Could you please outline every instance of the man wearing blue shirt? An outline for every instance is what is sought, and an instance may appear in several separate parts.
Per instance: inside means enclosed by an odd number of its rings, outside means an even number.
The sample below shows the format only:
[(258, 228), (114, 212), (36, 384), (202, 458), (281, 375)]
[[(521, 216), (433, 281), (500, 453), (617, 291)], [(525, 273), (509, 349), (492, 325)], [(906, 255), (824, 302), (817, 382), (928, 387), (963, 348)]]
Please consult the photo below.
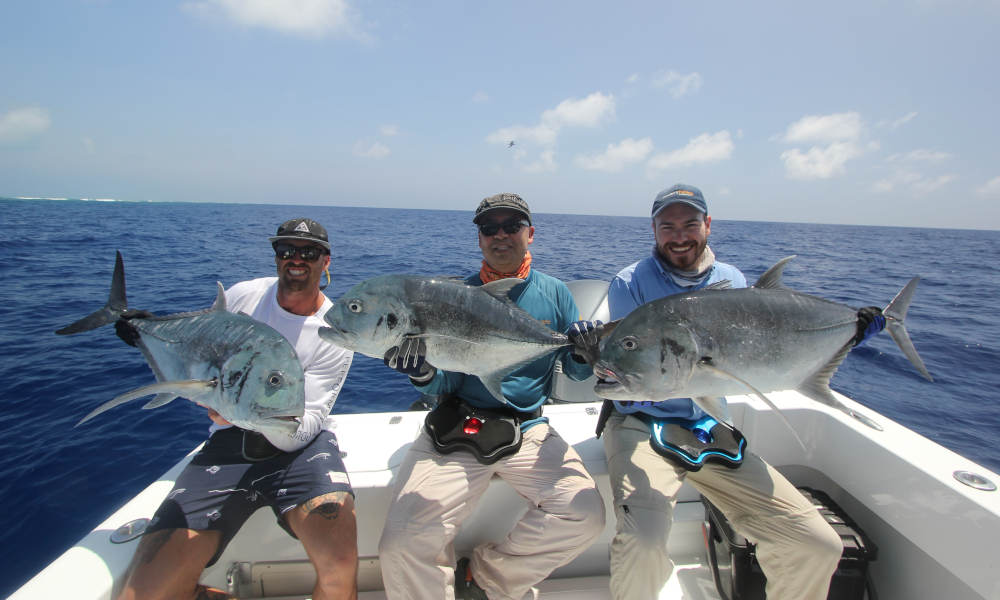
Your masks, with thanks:
[[(745, 452), (738, 469), (711, 462), (692, 472), (656, 453), (650, 444), (650, 419), (672, 418), (697, 419), (705, 414), (689, 399), (672, 399), (659, 402), (616, 402), (603, 432), (617, 524), (611, 550), (611, 589), (614, 600), (646, 600), (657, 597), (674, 568), (666, 547), (676, 496), (685, 478), (728, 517), (735, 529), (757, 545), (756, 555), (767, 578), (766, 593), (768, 600), (826, 600), (831, 579), (842, 553), (842, 540), (805, 497), (782, 475), (752, 452)], [(748, 287), (744, 276), (736, 267), (717, 261), (707, 242), (712, 223), (702, 191), (692, 186), (678, 184), (657, 194), (651, 215), (655, 241), (651, 255), (623, 269), (612, 281), (608, 296), (611, 319), (621, 319), (642, 304), (670, 295), (697, 290), (727, 279), (733, 288)]]
[[(423, 431), (409, 450), (400, 468), (379, 549), (386, 597), (437, 600), (443, 598), (518, 599), (557, 568), (581, 554), (604, 528), (604, 503), (577, 452), (552, 429), (540, 412), (549, 395), (555, 361), (560, 360), (567, 375), (579, 381), (591, 376), (591, 367), (564, 349), (535, 360), (504, 377), (501, 387), (507, 406), (496, 399), (476, 376), (438, 370), (425, 362), (425, 349), (391, 349), (385, 358), (386, 364), (408, 375), (420, 391), (445, 398), (429, 416)], [(500, 194), (483, 199), (474, 215), (483, 260), (480, 271), (465, 280), (473, 287), (508, 278), (524, 280), (511, 288), (507, 297), (534, 317), (558, 332), (592, 330), (593, 324), (579, 320), (579, 311), (566, 284), (533, 268), (529, 247), (535, 234), (528, 205), (517, 194)], [(452, 541), (496, 474), (530, 502), (525, 513), (503, 541), (479, 545), (455, 567)], [(510, 438), (484, 442), (476, 415), (485, 410), (508, 420)], [(458, 449), (448, 445), (459, 439)]]

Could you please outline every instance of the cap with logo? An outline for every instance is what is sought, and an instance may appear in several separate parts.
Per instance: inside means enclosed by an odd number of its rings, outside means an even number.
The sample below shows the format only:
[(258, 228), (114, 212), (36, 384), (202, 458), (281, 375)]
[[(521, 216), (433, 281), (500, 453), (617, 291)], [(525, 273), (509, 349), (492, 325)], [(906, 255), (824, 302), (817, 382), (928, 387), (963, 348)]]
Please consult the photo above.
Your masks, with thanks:
[(273, 244), (278, 241), (283, 240), (300, 240), (316, 242), (328, 250), (331, 248), (325, 228), (317, 222), (310, 219), (302, 218), (297, 218), (285, 222), (278, 227), (276, 235), (268, 239)]
[(512, 210), (522, 213), (527, 219), (530, 226), (531, 222), (531, 217), (529, 208), (527, 204), (519, 195), (511, 193), (501, 193), (483, 199), (480, 203), (475, 212), (473, 222), (479, 224), (482, 218), (491, 212), (500, 209), (505, 209)]
[(703, 214), (707, 214), (707, 204), (701, 191), (696, 187), (683, 184), (677, 184), (658, 193), (654, 201), (652, 208), (652, 217), (655, 218), (659, 212), (668, 206), (675, 203), (683, 203), (691, 206), (698, 210)]

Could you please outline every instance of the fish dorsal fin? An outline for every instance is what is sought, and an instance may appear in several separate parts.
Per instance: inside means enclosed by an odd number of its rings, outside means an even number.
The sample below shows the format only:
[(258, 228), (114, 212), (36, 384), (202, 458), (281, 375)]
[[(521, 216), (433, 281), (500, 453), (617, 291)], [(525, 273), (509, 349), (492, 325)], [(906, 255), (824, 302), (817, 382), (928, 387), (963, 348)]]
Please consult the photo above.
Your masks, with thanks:
[(767, 270), (757, 281), (752, 287), (757, 288), (770, 288), (775, 289), (784, 288), (782, 281), (782, 274), (786, 264), (798, 255), (791, 255), (780, 260)]
[[(780, 419), (788, 428), (804, 451), (807, 449), (803, 442), (789, 421), (776, 405), (761, 391), (747, 381), (735, 375), (717, 367), (712, 364), (711, 359), (703, 359), (697, 363), (697, 367), (701, 369), (707, 370), (719, 376), (737, 381), (745, 386), (768, 406), (769, 406)], [(712, 416), (717, 419), (719, 418)]]
[(704, 287), (703, 290), (715, 290), (732, 289), (732, 281), (728, 279), (724, 279), (719, 281), (715, 282)]
[(524, 282), (524, 280), (519, 278), (505, 278), (481, 285), (480, 289), (497, 299), (503, 301), (509, 301), (508, 294), (513, 287)]
[(217, 311), (225, 311), (227, 306), (224, 287), (221, 282), (217, 282), (217, 296), (210, 310)]

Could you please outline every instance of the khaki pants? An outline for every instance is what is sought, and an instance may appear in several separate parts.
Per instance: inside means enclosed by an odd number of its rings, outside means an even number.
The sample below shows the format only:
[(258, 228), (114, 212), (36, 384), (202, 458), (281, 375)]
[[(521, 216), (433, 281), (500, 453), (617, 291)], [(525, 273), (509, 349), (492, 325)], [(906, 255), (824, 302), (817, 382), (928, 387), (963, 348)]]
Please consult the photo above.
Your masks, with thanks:
[(475, 548), (470, 558), (470, 571), (491, 600), (520, 599), (555, 569), (581, 554), (604, 529), (605, 509), (597, 488), (576, 451), (545, 423), (527, 429), (520, 451), (491, 465), (480, 465), (471, 454), (459, 451), (444, 456), (435, 451), (427, 433), (422, 431), (401, 464), (379, 549), (383, 578), (388, 599), (454, 599), (454, 569), (456, 562), (452, 543), (462, 522), (470, 515), (494, 475), (498, 475), (530, 503), (529, 509), (501, 543), (487, 543)]
[(842, 543), (838, 535), (804, 496), (778, 472), (754, 454), (748, 453), (738, 470), (709, 463), (697, 472), (688, 472), (664, 459), (649, 446), (649, 428), (636, 417), (612, 414), (603, 435), (617, 524), (611, 550), (611, 589), (614, 600), (648, 600), (656, 598), (674, 568), (667, 552), (667, 542), (677, 493), (685, 478), (727, 516), (736, 531), (757, 545), (756, 555), (767, 580), (766, 595), (769, 600), (826, 600), (831, 578), (841, 557)]

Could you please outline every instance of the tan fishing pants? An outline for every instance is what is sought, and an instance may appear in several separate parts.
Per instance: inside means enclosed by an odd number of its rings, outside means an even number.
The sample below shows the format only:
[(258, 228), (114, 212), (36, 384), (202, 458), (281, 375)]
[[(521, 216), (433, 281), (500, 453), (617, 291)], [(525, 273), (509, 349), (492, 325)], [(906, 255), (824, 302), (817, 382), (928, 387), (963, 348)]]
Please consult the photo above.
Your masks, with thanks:
[(688, 472), (658, 455), (649, 445), (649, 427), (637, 418), (615, 413), (609, 420), (603, 435), (617, 524), (611, 551), (611, 589), (614, 600), (650, 600), (656, 598), (674, 568), (667, 552), (667, 540), (677, 493), (685, 477), (727, 517), (736, 531), (757, 545), (756, 556), (767, 579), (766, 596), (769, 600), (826, 600), (830, 581), (842, 554), (842, 543), (839, 536), (810, 503), (787, 479), (754, 454), (748, 453), (738, 470), (710, 463), (697, 472)]
[(428, 435), (423, 430), (408, 452), (400, 468), (379, 549), (382, 574), (388, 599), (453, 600), (455, 559), (452, 543), (460, 526), (471, 513), (496, 473), (530, 503), (527, 511), (502, 542), (479, 545), (471, 555), (470, 571), (491, 600), (520, 600), (531, 587), (583, 552), (604, 529), (605, 509), (597, 488), (576, 451), (545, 423), (527, 429), (520, 451), (491, 465), (480, 465), (470, 453), (456, 452), (444, 456), (435, 451)]

